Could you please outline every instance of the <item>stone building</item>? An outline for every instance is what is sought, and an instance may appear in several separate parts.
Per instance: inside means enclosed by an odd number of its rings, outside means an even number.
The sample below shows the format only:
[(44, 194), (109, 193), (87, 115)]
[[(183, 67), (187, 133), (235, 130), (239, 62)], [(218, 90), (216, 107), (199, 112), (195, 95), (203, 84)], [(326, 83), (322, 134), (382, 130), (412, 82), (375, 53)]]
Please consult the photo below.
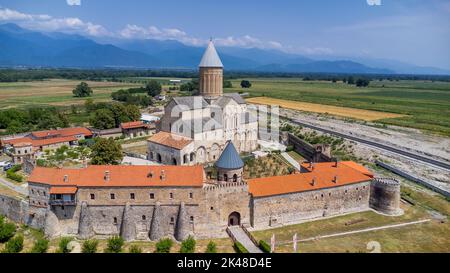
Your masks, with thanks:
[(148, 159), (165, 164), (192, 165), (216, 161), (223, 150), (227, 141), (232, 140), (238, 152), (251, 151), (257, 149), (258, 125), (257, 120), (250, 112), (245, 101), (238, 93), (223, 94), (223, 65), (211, 40), (199, 65), (199, 75), (200, 79), (199, 86), (200, 96), (176, 97), (172, 98), (165, 107), (163, 116), (160, 121), (158, 133), (148, 139)]
[[(226, 228), (231, 225), (242, 225), (255, 229), (264, 229), (338, 214), (367, 210), (371, 208), (394, 211), (398, 205), (397, 199), (399, 194), (389, 190), (372, 191), (373, 175), (363, 167), (353, 162), (326, 162), (303, 166), (303, 172), (290, 175), (251, 179), (245, 182), (241, 177), (226, 180), (216, 181), (207, 180), (202, 166), (89, 166), (83, 169), (35, 168), (29, 179), (29, 225), (44, 229), (47, 235), (52, 236), (70, 235), (84, 238), (120, 235), (127, 240), (156, 240), (163, 237), (172, 237), (178, 240), (182, 240), (190, 235), (200, 238), (224, 237)], [(241, 164), (235, 157), (237, 153), (230, 142), (216, 166), (226, 172), (239, 172)]]
[(77, 145), (79, 140), (92, 137), (92, 132), (86, 128), (82, 127), (78, 127), (74, 128), (66, 128), (55, 130), (38, 131), (29, 133), (22, 137), (2, 139), (1, 141), (1, 145), (4, 150), (11, 155), (15, 164), (23, 164), (26, 158), (33, 160), (37, 152), (48, 150), (54, 150), (64, 145), (68, 146)]

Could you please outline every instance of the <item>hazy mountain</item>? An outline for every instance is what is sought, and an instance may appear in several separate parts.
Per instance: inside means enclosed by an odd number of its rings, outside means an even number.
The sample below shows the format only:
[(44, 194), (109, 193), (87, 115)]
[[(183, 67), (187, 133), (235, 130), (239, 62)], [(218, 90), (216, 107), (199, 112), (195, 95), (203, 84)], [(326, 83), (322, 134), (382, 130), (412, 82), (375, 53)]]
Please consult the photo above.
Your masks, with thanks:
[[(108, 42), (98, 42), (79, 35), (60, 33), (42, 33), (25, 29), (13, 24), (2, 24), (0, 28), (0, 66), (34, 66), (57, 67), (79, 67), (90, 68), (113, 67), (136, 68), (179, 68), (196, 69), (204, 51), (203, 47), (189, 46), (174, 40), (125, 40), (109, 38)], [(226, 69), (233, 70), (259, 71), (270, 72), (317, 72), (340, 73), (380, 73), (385, 74), (394, 73), (439, 74), (450, 74), (450, 71), (429, 67), (420, 67), (391, 60), (325, 56), (323, 60), (313, 59), (296, 54), (291, 54), (276, 50), (270, 50), (254, 48), (224, 47), (218, 47), (219, 54)]]
[(62, 67), (104, 67), (108, 66), (129, 67), (158, 67), (161, 65), (160, 61), (156, 58), (143, 53), (124, 50), (112, 45), (102, 45), (81, 36), (58, 33), (53, 33), (47, 34), (25, 30), (13, 24), (0, 25), (0, 65), (7, 66), (39, 66)]

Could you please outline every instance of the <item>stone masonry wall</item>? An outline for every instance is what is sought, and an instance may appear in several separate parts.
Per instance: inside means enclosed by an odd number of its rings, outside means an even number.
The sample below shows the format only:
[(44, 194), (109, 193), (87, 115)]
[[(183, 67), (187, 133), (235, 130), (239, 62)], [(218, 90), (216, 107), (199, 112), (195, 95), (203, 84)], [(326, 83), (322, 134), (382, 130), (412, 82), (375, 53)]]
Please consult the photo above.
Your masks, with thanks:
[(256, 229), (261, 229), (296, 223), (306, 220), (334, 215), (351, 212), (363, 211), (369, 209), (370, 181), (361, 183), (321, 190), (304, 192), (257, 198), (253, 198), (252, 203), (252, 217), (253, 221), (252, 226)]

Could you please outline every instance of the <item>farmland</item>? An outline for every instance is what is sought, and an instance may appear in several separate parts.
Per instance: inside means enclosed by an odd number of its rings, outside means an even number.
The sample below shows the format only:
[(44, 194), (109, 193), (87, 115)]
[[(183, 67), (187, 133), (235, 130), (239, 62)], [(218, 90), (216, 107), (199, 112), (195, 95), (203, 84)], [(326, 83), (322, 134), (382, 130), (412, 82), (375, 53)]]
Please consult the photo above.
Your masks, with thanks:
[[(226, 92), (248, 92), (250, 98), (259, 97), (264, 97), (317, 104), (335, 106), (347, 108), (368, 110), (378, 112), (377, 123), (381, 123), (415, 128), (450, 136), (450, 83), (442, 82), (399, 80), (401, 81), (372, 81), (368, 87), (360, 88), (340, 82), (333, 83), (328, 81), (304, 81), (298, 78), (255, 78), (250, 80), (252, 87), (244, 90), (240, 86), (241, 79), (232, 80), (233, 88), (225, 89)], [(309, 108), (304, 108), (305, 112), (318, 107), (308, 104)], [(398, 114), (398, 116), (389, 116), (385, 117), (386, 113)], [(352, 116), (356, 117), (357, 112), (352, 112)]]
[[(0, 83), (0, 109), (16, 107), (37, 106), (43, 106), (47, 105), (58, 106), (64, 106), (74, 104), (83, 104), (86, 98), (75, 98), (71, 92), (80, 81), (70, 80), (55, 80), (23, 82), (5, 83)], [(93, 89), (93, 94), (92, 98), (96, 101), (107, 101), (111, 100), (110, 93), (120, 89), (141, 86), (141, 84), (113, 82), (107, 82), (87, 81), (88, 85)]]

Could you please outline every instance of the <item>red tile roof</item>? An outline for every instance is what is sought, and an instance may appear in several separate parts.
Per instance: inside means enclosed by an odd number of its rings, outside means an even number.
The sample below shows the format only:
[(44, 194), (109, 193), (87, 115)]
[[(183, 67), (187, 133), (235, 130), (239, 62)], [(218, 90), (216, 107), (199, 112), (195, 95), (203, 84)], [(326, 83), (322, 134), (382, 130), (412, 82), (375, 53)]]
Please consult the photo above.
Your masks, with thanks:
[[(315, 190), (335, 187), (368, 181), (374, 176), (367, 169), (353, 162), (339, 162), (335, 168), (335, 162), (327, 162), (325, 163), (314, 163), (314, 168), (309, 168), (308, 164), (303, 164), (301, 165), (307, 169), (307, 173), (298, 173), (289, 175), (259, 178), (248, 180), (249, 192), (255, 197), (260, 197), (283, 194)], [(314, 186), (312, 182), (314, 178)], [(336, 182), (333, 181), (337, 178)]]
[(190, 138), (169, 133), (161, 131), (149, 138), (148, 141), (162, 145), (180, 150), (187, 146), (189, 144), (193, 142), (194, 141)]
[(33, 147), (39, 147), (44, 146), (61, 143), (68, 142), (77, 141), (78, 139), (74, 136), (69, 136), (65, 137), (57, 137), (53, 138), (36, 140), (32, 140), (32, 143)]
[(92, 132), (88, 129), (84, 127), (73, 127), (69, 128), (65, 128), (56, 130), (52, 130), (38, 131), (32, 132), (32, 135), (37, 138), (53, 137), (58, 136), (63, 137), (80, 135), (89, 136), (87, 137), (92, 136)]
[(65, 137), (56, 137), (45, 139), (32, 139), (28, 137), (16, 138), (17, 139), (4, 140), (2, 145), (7, 144), (11, 145), (15, 147), (21, 147), (31, 145), (34, 147), (39, 147), (44, 146), (61, 143), (66, 142), (77, 141), (77, 138), (73, 136), (69, 136)]
[(9, 145), (16, 146), (17, 144), (24, 143), (31, 143), (32, 141), (33, 140), (29, 137), (19, 137), (21, 138), (16, 138), (4, 140), (2, 140), (2, 145)]
[(147, 128), (148, 126), (149, 125), (145, 124), (141, 121), (132, 121), (134, 122), (121, 123), (121, 128), (126, 129), (143, 128)]
[[(165, 186), (179, 186), (202, 187), (204, 179), (204, 172), (202, 166), (126, 166), (122, 165), (116, 166), (96, 166), (92, 165), (82, 169), (70, 169), (48, 168), (36, 167), (27, 181), (54, 186), (97, 187), (133, 187), (156, 186), (164, 187)], [(104, 178), (109, 171), (109, 180)], [(160, 179), (163, 172), (164, 178)], [(64, 182), (64, 176), (68, 177)]]
[(50, 190), (50, 194), (75, 194), (77, 191), (77, 187), (51, 187)]

